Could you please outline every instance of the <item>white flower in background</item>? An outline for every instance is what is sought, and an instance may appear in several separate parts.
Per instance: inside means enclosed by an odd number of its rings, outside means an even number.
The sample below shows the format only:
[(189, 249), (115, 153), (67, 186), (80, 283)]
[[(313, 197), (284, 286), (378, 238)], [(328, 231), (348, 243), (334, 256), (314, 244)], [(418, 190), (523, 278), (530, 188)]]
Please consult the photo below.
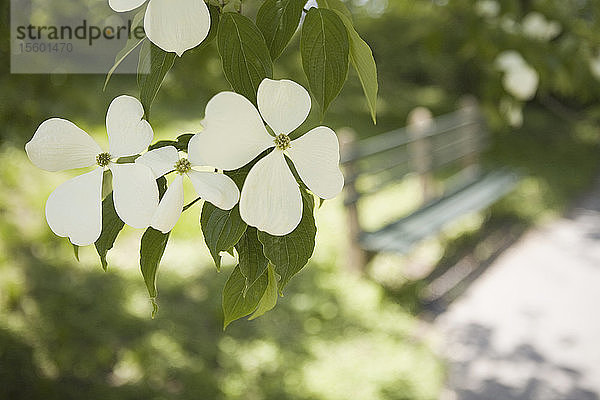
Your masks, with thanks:
[(595, 56), (597, 57), (590, 59), (589, 64), (590, 70), (592, 74), (596, 79), (600, 80), (600, 52)]
[(520, 100), (526, 101), (533, 98), (537, 90), (539, 82), (539, 77), (537, 71), (527, 63), (519, 53), (513, 50), (509, 50), (502, 53), (497, 57), (495, 63), (498, 68), (504, 72), (502, 83), (506, 91), (515, 97)]
[(538, 12), (531, 12), (525, 16), (521, 24), (523, 33), (524, 35), (537, 40), (547, 41), (556, 37), (562, 30), (560, 23), (556, 21), (548, 21), (544, 15)]
[(182, 213), (184, 202), (183, 177), (187, 176), (191, 181), (194, 188), (199, 196), (203, 199), (222, 209), (227, 210), (233, 208), (239, 199), (239, 190), (231, 178), (223, 174), (214, 172), (214, 168), (197, 165), (186, 158), (180, 158), (177, 149), (171, 145), (147, 152), (135, 161), (150, 167), (157, 178), (171, 171), (175, 171), (177, 175), (166, 191), (152, 219), (150, 226), (164, 233), (171, 231)]
[(259, 86), (257, 93), (258, 110), (251, 102), (241, 95), (231, 92), (222, 92), (213, 97), (207, 104), (203, 124), (205, 129), (191, 138), (189, 145), (190, 161), (203, 165), (211, 165), (224, 170), (234, 170), (246, 165), (264, 151), (275, 147), (252, 167), (243, 186), (240, 198), (240, 215), (246, 223), (270, 234), (281, 236), (292, 232), (298, 225), (302, 217), (302, 199), (298, 184), (286, 161), (286, 156), (291, 160), (304, 184), (315, 194), (324, 199), (334, 198), (343, 188), (343, 177), (339, 168), (339, 144), (334, 131), (324, 126), (316, 127), (294, 141), (287, 136), (304, 122), (311, 109), (310, 95), (303, 87), (293, 81), (264, 79)]
[(525, 61), (519, 52), (512, 50), (504, 51), (497, 56), (495, 62), (496, 66), (501, 70), (505, 71), (509, 69), (515, 68), (525, 63)]
[[(186, 50), (196, 47), (207, 37), (210, 27), (210, 14), (207, 6), (203, 0), (149, 0), (144, 19), (144, 30), (149, 40), (166, 52), (174, 52), (180, 57)], [(109, 0), (109, 5), (114, 11), (121, 12), (130, 11), (144, 4), (147, 0)]]
[(153, 139), (153, 130), (147, 121), (142, 119), (144, 112), (139, 100), (129, 96), (119, 96), (111, 102), (106, 117), (106, 126), (109, 143), (109, 152), (104, 152), (96, 142), (85, 132), (68, 120), (57, 118), (48, 119), (39, 126), (33, 137), (25, 146), (28, 157), (37, 167), (51, 172), (97, 165), (94, 170), (69, 180), (59, 186), (48, 198), (45, 209), (47, 222), (54, 233), (62, 237), (68, 237), (73, 244), (82, 246), (94, 243), (100, 235), (102, 227), (102, 188), (103, 172), (106, 168), (111, 169), (115, 209), (120, 218), (127, 224), (135, 228), (147, 228), (158, 204), (158, 191), (155, 179), (150, 169), (140, 164), (130, 163), (119, 164), (114, 161), (120, 157), (138, 154), (146, 149)]
[(539, 77), (535, 69), (527, 65), (523, 65), (517, 68), (506, 72), (503, 79), (503, 85), (507, 91), (518, 99), (525, 101), (534, 98), (539, 82)]
[(510, 15), (507, 15), (502, 17), (500, 22), (500, 26), (505, 32), (510, 34), (514, 34), (518, 33), (519, 29), (518, 25), (514, 18)]
[(475, 5), (475, 10), (478, 15), (485, 18), (493, 18), (497, 17), (500, 13), (500, 5), (497, 1), (493, 0), (478, 0)]

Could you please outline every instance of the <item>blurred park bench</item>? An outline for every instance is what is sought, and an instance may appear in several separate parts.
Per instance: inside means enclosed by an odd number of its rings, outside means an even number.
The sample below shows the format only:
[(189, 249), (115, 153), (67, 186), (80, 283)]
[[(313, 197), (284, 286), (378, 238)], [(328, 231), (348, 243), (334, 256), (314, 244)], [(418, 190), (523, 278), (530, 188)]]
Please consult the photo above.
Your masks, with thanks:
[[(359, 140), (355, 132), (347, 128), (340, 132), (342, 147), (342, 161), (345, 177), (345, 194), (344, 203), (347, 214), (350, 247), (348, 251), (348, 267), (362, 272), (370, 255), (381, 252), (408, 254), (417, 243), (440, 232), (445, 226), (463, 216), (486, 208), (510, 192), (516, 185), (519, 179), (518, 174), (506, 167), (500, 166), (484, 169), (481, 164), (481, 155), (489, 144), (489, 134), (476, 100), (472, 96), (461, 99), (459, 110), (434, 118), (429, 110), (423, 107), (416, 108), (409, 114), (407, 127)], [(365, 197), (375, 195), (391, 185), (397, 184), (408, 176), (417, 177), (419, 181), (421, 204), (415, 211), (374, 231), (365, 231), (362, 226), (358, 203)], [(385, 206), (390, 210), (397, 208), (404, 200), (399, 197), (396, 202)], [(360, 185), (366, 179), (370, 185)]]

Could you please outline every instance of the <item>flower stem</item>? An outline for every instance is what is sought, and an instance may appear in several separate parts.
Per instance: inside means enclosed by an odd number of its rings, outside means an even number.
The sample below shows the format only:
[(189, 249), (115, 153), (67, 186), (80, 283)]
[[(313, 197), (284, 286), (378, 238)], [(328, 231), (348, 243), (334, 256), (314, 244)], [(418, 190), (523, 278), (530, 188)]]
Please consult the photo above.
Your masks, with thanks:
[(182, 211), (185, 211), (193, 205), (200, 200), (201, 200), (201, 197), (199, 197), (197, 198), (188, 204), (184, 206)]

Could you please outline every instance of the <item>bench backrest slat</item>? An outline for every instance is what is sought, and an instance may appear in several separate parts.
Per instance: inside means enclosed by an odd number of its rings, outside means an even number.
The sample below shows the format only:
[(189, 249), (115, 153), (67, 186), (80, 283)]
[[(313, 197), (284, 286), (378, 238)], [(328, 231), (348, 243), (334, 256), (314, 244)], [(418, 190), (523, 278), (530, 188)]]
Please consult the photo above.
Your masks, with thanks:
[[(345, 168), (346, 187), (352, 187), (352, 195), (346, 198), (346, 204), (356, 202), (361, 196), (374, 193), (406, 175), (412, 173), (420, 174), (426, 200), (433, 195), (431, 187), (434, 172), (456, 163), (465, 168), (478, 162), (479, 154), (488, 146), (488, 132), (474, 100), (464, 101), (464, 106), (456, 111), (433, 118), (428, 110), (421, 108), (415, 109), (413, 125), (405, 127), (357, 141), (347, 140), (343, 147), (341, 161)], [(361, 183), (364, 178), (369, 184), (361, 188)]]
[(453, 132), (460, 131), (471, 125), (478, 126), (481, 122), (477, 119), (465, 119), (459, 110), (442, 116), (436, 117), (432, 126), (425, 129), (420, 138), (411, 137), (407, 128), (405, 127), (397, 129), (358, 141), (353, 144), (353, 151), (346, 152), (342, 154), (341, 161), (342, 164), (359, 160), (384, 153), (409, 144), (425, 138), (432, 138)]
[[(489, 135), (475, 99), (468, 97), (463, 99), (457, 111), (433, 119), (429, 109), (418, 107), (409, 114), (406, 127), (357, 141), (356, 134), (350, 129), (339, 131), (342, 154), (341, 159), (345, 177), (345, 192), (344, 201), (348, 223), (348, 237), (349, 243), (346, 262), (350, 269), (361, 271), (368, 259), (365, 249), (379, 251), (384, 250), (405, 252), (416, 242), (434, 233), (445, 223), (471, 209), (473, 204), (489, 204), (501, 182), (480, 186), (481, 179), (487, 179), (491, 174), (480, 174), (480, 155), (489, 144)], [(406, 175), (411, 175), (411, 205), (418, 201), (422, 206), (407, 217), (378, 231), (364, 234), (361, 224), (359, 198), (378, 193), (403, 179)], [(413, 183), (421, 189), (415, 194)], [(478, 191), (465, 191), (476, 186)]]
[[(430, 149), (430, 153), (432, 161), (431, 165), (423, 171), (431, 171), (453, 162), (458, 161), (472, 154), (480, 153), (488, 145), (483, 136), (475, 136), (473, 137), (461, 137), (460, 139), (441, 145), (432, 145)], [(356, 160), (359, 170), (362, 175), (376, 175), (380, 173), (385, 172), (402, 164), (409, 165), (416, 160), (406, 147), (400, 147), (388, 152), (392, 154), (381, 155), (378, 157)], [(415, 171), (408, 170), (407, 173)]]

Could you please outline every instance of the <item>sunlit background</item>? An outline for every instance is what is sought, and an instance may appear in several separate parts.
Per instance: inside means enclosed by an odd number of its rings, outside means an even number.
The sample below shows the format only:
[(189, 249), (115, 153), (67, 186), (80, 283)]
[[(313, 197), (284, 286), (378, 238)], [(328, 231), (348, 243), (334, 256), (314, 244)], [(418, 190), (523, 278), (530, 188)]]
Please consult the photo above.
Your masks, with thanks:
[[(103, 93), (104, 75), (10, 75), (9, 70), (9, 1), (1, 0), (0, 156), (0, 399), (322, 399), (326, 400), (535, 399), (597, 399), (600, 393), (579, 385), (577, 365), (543, 367), (574, 388), (560, 392), (525, 381), (460, 392), (450, 387), (458, 374), (447, 351), (444, 332), (435, 329), (446, 308), (431, 310), (422, 301), (430, 271), (447, 268), (474, 253), (482, 267), (493, 263), (482, 244), (510, 237), (509, 250), (532, 231), (552, 223), (570, 210), (575, 201), (593, 189), (599, 168), (600, 76), (600, 2), (593, 0), (347, 0), (354, 15), (356, 28), (372, 47), (379, 71), (378, 123), (372, 124), (357, 75), (352, 71), (340, 96), (332, 105), (323, 122), (334, 128), (352, 127), (360, 139), (405, 126), (410, 111), (419, 106), (428, 108), (434, 116), (454, 111), (465, 94), (477, 98), (492, 136), (482, 162), (488, 168), (504, 165), (519, 171), (522, 178), (516, 189), (490, 207), (456, 220), (403, 255), (374, 254), (361, 275), (348, 266), (347, 222), (343, 196), (325, 203), (317, 212), (317, 244), (314, 258), (289, 285), (275, 310), (254, 321), (239, 320), (222, 332), (221, 290), (235, 260), (229, 256), (221, 272), (216, 272), (198, 226), (199, 205), (186, 212), (174, 230), (158, 274), (159, 310), (155, 320), (138, 264), (140, 232), (127, 227), (108, 256), (109, 272), (103, 272), (93, 245), (81, 249), (77, 263), (70, 244), (50, 231), (44, 217), (44, 202), (52, 190), (78, 172), (50, 173), (37, 169), (28, 161), (23, 147), (43, 119), (58, 116), (71, 120), (105, 144), (104, 118), (108, 104), (116, 95), (137, 93), (134, 75), (115, 75)], [(228, 89), (214, 44), (205, 49), (186, 52), (167, 77), (151, 110), (156, 140), (198, 130), (206, 101), (217, 92)], [(418, 177), (412, 175), (358, 203), (363, 227), (374, 230), (422, 205)], [(300, 62), (297, 34), (275, 68), (275, 78), (292, 78), (306, 85)], [(261, 1), (244, 1), (244, 14), (253, 15)], [(473, 327), (465, 341), (482, 339), (482, 327)], [(514, 284), (520, 290), (536, 292), (536, 277), (526, 285)], [(482, 270), (466, 287), (485, 279), (491, 271)], [(318, 111), (313, 109), (311, 124), (319, 122)], [(591, 355), (600, 353), (597, 347), (587, 349)], [(460, 301), (467, 287), (452, 300)], [(542, 368), (539, 361), (526, 368)]]

